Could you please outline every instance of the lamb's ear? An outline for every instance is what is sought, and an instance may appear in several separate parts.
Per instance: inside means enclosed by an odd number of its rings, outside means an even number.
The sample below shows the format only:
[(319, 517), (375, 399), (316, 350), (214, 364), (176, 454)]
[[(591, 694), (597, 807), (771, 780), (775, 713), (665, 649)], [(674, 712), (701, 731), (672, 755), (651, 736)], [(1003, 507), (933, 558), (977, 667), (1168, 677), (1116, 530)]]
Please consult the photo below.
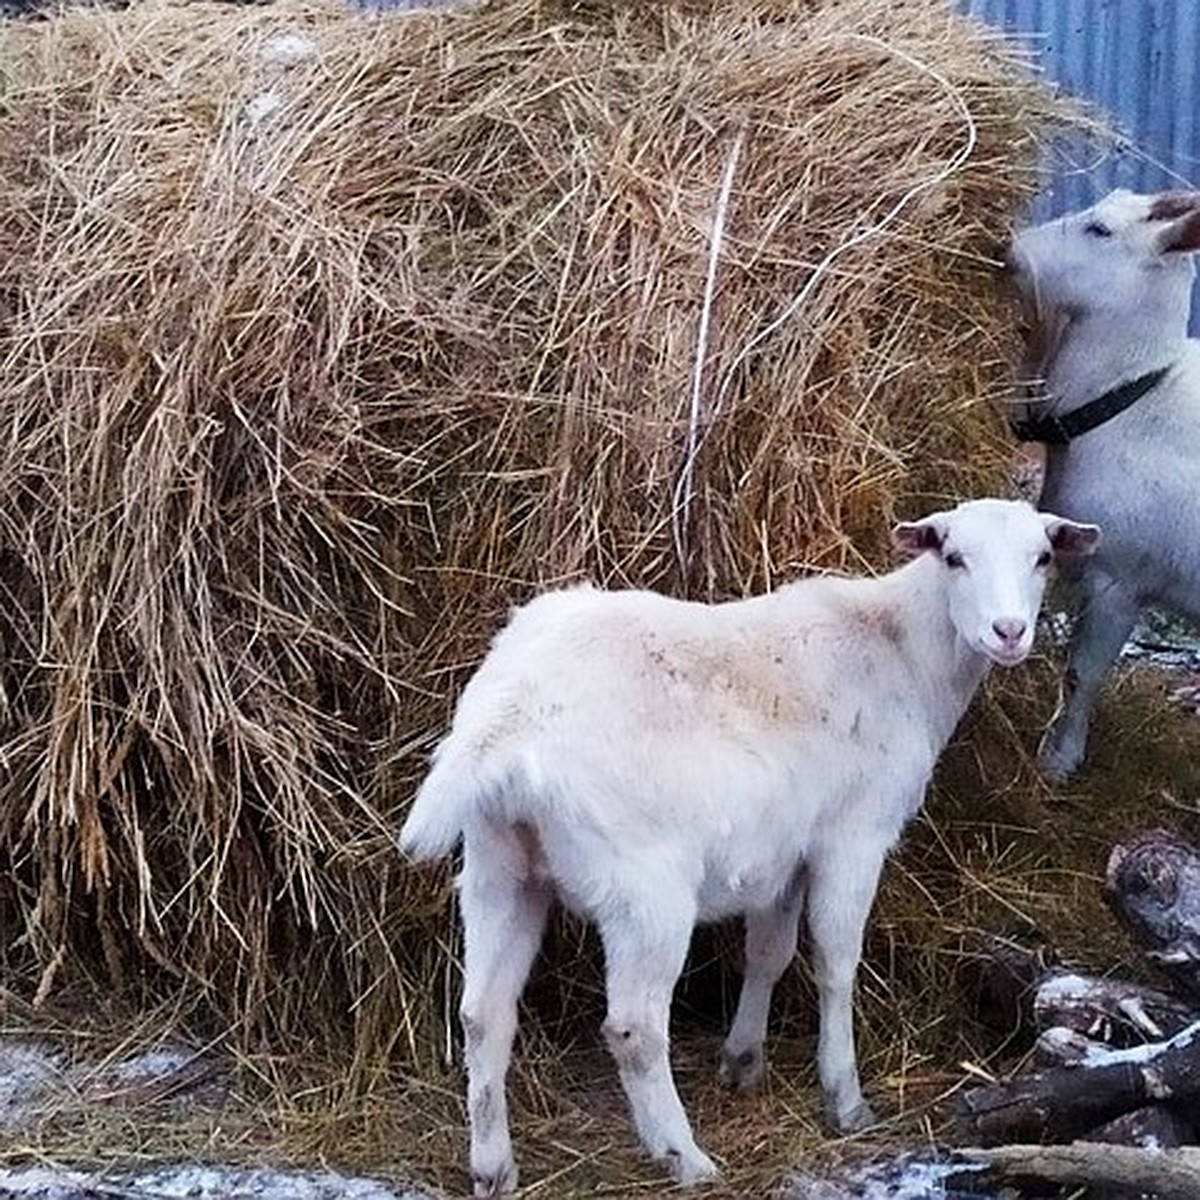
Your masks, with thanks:
[(1099, 526), (1092, 524), (1078, 523), (1049, 514), (1041, 514), (1047, 535), (1056, 554), (1065, 557), (1082, 557), (1092, 554), (1100, 543), (1101, 531)]
[(940, 551), (948, 531), (947, 513), (936, 513), (917, 521), (900, 523), (893, 529), (893, 544), (900, 557), (911, 558), (929, 550)]

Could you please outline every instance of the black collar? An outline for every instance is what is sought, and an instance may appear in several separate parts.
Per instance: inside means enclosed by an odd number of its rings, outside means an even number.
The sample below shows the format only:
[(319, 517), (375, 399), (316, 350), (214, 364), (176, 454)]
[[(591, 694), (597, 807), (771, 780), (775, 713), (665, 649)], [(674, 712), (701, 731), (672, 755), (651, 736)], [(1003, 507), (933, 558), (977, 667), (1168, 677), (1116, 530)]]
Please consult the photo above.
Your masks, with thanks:
[(1118, 415), (1157, 386), (1171, 368), (1164, 367), (1138, 377), (1107, 391), (1095, 399), (1061, 416), (1049, 416), (1025, 419), (1015, 423), (1013, 429), (1018, 440), (1024, 442), (1040, 442), (1057, 446), (1065, 446), (1073, 439), (1097, 427)]

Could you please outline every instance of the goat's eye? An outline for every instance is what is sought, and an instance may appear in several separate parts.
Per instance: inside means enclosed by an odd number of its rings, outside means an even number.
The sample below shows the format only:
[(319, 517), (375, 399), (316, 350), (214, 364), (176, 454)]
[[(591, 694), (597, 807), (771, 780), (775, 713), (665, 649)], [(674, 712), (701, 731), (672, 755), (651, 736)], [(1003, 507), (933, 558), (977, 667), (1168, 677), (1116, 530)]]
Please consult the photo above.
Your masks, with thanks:
[(1102, 239), (1106, 239), (1113, 236), (1112, 230), (1106, 225), (1098, 221), (1090, 221), (1084, 227), (1084, 233), (1090, 237)]
[(1037, 567), (1042, 568), (1049, 566), (1053, 557), (1051, 550), (1043, 550), (1039, 555), (1036, 561)]
[(965, 560), (962, 554), (956, 551), (950, 551), (944, 557), (945, 564), (948, 568), (955, 569), (961, 569), (965, 567)]

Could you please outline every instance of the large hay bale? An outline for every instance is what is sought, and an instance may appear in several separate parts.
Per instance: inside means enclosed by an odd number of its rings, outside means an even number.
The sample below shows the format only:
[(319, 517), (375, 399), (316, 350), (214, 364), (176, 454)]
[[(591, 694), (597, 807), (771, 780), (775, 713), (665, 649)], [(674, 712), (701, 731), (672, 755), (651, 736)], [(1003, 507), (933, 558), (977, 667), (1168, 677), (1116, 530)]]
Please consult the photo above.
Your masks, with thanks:
[(446, 914), (440, 882), (404, 873), (388, 838), (458, 685), (510, 600), (576, 575), (703, 596), (747, 594), (801, 568), (880, 564), (891, 517), (1001, 484), (1007, 445), (998, 404), (1008, 370), (1010, 327), (991, 276), (1000, 241), (1025, 188), (1045, 103), (991, 39), (941, 2), (762, 0), (641, 5), (511, 0), (469, 12), (376, 17), (290, 2), (252, 11), (192, 3), (67, 12), (41, 25), (0, 29), (0, 577), (3, 581), (0, 814), (6, 986), (38, 998), (71, 979), (102, 978), (147, 1000), (178, 991), (246, 1037), (418, 1054), (440, 1005)]

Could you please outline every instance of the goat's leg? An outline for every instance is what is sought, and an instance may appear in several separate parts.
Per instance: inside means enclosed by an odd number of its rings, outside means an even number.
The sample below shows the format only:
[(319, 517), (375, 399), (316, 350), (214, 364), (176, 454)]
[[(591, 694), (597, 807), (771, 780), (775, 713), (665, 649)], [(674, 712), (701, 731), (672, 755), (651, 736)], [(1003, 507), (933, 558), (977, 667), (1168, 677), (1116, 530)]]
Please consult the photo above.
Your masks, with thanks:
[(694, 921), (694, 912), (669, 912), (671, 905), (660, 896), (623, 907), (619, 915), (600, 923), (606, 958), (608, 1012), (603, 1031), (608, 1046), (615, 1059), (639, 1137), (651, 1156), (666, 1163), (677, 1182), (686, 1185), (716, 1176), (717, 1168), (696, 1144), (687, 1117), (673, 1080), (669, 1059), (669, 1012), (673, 989), (683, 966)]
[(810, 860), (808, 918), (813, 944), (813, 965), (820, 1006), (818, 1069), (828, 1124), (842, 1133), (870, 1126), (876, 1119), (862, 1095), (857, 1067), (853, 1023), (853, 989), (861, 952), (864, 927), (875, 895), (886, 846), (873, 846), (868, 835), (859, 834), (852, 843), (827, 849)]
[(1085, 754), (1091, 713), (1104, 677), (1129, 637), (1140, 613), (1136, 597), (1105, 575), (1086, 576), (1084, 603), (1075, 629), (1062, 703), (1043, 742), (1039, 756), (1043, 772), (1052, 779), (1066, 779), (1080, 766)]
[(460, 909), (464, 932), (464, 981), (460, 1015), (463, 1028), (468, 1085), (467, 1095), (470, 1130), (470, 1165), (476, 1196), (494, 1196), (516, 1190), (517, 1176), (508, 1123), (505, 1080), (517, 1024), (517, 1003), (540, 945), (551, 901), (550, 893), (522, 878), (517, 848), (499, 834), (476, 843), (468, 836), (460, 888)]
[(772, 993), (776, 983), (795, 956), (800, 915), (803, 909), (805, 892), (802, 875), (798, 875), (784, 895), (770, 909), (745, 914), (745, 970), (736, 1013), (722, 1050), (719, 1077), (726, 1084), (744, 1090), (754, 1089), (762, 1082), (766, 1067), (764, 1047)]

